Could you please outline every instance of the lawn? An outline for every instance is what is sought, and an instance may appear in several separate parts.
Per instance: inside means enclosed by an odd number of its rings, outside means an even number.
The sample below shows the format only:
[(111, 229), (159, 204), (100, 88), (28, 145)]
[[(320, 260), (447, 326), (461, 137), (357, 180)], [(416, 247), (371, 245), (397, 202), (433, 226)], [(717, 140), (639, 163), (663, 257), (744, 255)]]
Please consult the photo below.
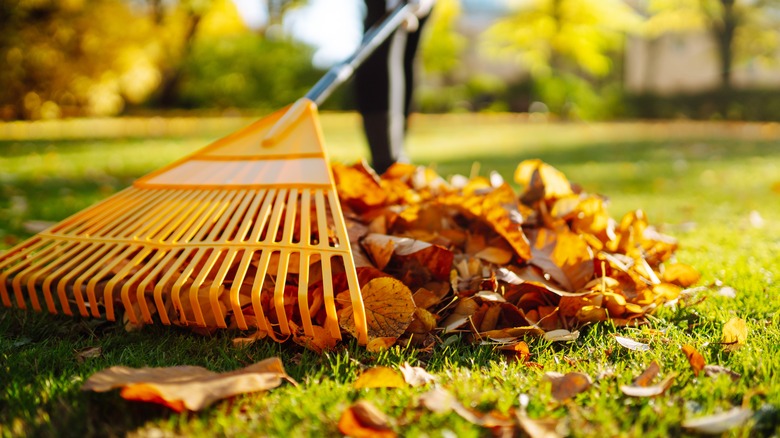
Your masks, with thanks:
[[(555, 419), (574, 436), (662, 436), (687, 434), (682, 421), (743, 406), (755, 412), (751, 419), (728, 433), (737, 436), (780, 434), (780, 190), (780, 126), (773, 124), (662, 123), (572, 124), (531, 123), (517, 116), (416, 116), (408, 146), (414, 162), (433, 166), (442, 175), (498, 172), (509, 181), (518, 162), (537, 157), (559, 169), (586, 191), (609, 196), (612, 217), (642, 208), (652, 223), (681, 241), (677, 259), (697, 268), (703, 274), (687, 305), (661, 308), (639, 328), (618, 328), (606, 322), (587, 327), (574, 343), (527, 339), (535, 366), (508, 360), (491, 346), (473, 345), (452, 335), (429, 352), (400, 346), (381, 353), (369, 353), (351, 341), (322, 357), (295, 345), (260, 342), (240, 349), (231, 343), (236, 333), (224, 331), (207, 338), (172, 327), (150, 326), (128, 333), (118, 324), (0, 308), (0, 430), (3, 436), (224, 435), (311, 436), (338, 435), (337, 422), (349, 404), (365, 398), (390, 417), (393, 429), (403, 436), (489, 436), (492, 432), (453, 413), (431, 413), (420, 407), (420, 396), (430, 388), (354, 389), (352, 384), (361, 370), (378, 365), (395, 367), (404, 363), (421, 366), (438, 377), (438, 384), (471, 410), (507, 413), (526, 404), (529, 417)], [(51, 140), (0, 140), (0, 251), (29, 236), (32, 221), (58, 221), (126, 186), (136, 178), (210, 142), (220, 126), (193, 136), (128, 136), (118, 138)], [(177, 414), (160, 406), (124, 401), (116, 392), (86, 393), (79, 390), (85, 378), (111, 365), (144, 366), (200, 365), (215, 371), (233, 370), (276, 355), (299, 386), (285, 384), (266, 393), (240, 396), (197, 413)], [(351, 163), (366, 154), (354, 114), (324, 114), (321, 118), (331, 159)], [(619, 387), (628, 384), (653, 361), (659, 362), (662, 377), (678, 374), (665, 394), (654, 398), (630, 398)], [(594, 386), (564, 403), (555, 400), (542, 376), (547, 372), (583, 372), (593, 378)], [(686, 343), (699, 350), (708, 364), (720, 365), (740, 374), (740, 378), (695, 376), (681, 348)], [(720, 344), (723, 325), (734, 316), (746, 320), (749, 332), (745, 346), (730, 352)], [(649, 344), (648, 351), (634, 351), (616, 344), (614, 333)], [(78, 353), (93, 346), (101, 348), (99, 357), (84, 358)]]

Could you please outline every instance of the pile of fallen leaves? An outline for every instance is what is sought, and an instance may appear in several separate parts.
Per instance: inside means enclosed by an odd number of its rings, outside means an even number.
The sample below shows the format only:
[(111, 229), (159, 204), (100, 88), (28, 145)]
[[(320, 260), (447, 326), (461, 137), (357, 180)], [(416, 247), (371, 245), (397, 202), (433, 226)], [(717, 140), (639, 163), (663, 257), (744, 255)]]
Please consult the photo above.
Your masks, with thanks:
[[(639, 210), (627, 214), (617, 222), (606, 211), (606, 199), (571, 184), (561, 172), (537, 159), (520, 162), (513, 177), (522, 190), (518, 193), (496, 173), (488, 177), (451, 177), (448, 182), (429, 168), (397, 163), (380, 177), (361, 162), (352, 166), (336, 164), (332, 167), (344, 214), (367, 314), (371, 349), (380, 349), (400, 341), (431, 346), (442, 333), (467, 332), (476, 340), (510, 343), (525, 335), (570, 336), (584, 325), (609, 319), (617, 325), (635, 324), (663, 303), (677, 299), (682, 289), (698, 281), (699, 275), (692, 267), (672, 261), (677, 241), (656, 231)], [(355, 329), (349, 296), (346, 291), (336, 298), (341, 329), (354, 334)], [(307, 342), (316, 349), (323, 342)]]

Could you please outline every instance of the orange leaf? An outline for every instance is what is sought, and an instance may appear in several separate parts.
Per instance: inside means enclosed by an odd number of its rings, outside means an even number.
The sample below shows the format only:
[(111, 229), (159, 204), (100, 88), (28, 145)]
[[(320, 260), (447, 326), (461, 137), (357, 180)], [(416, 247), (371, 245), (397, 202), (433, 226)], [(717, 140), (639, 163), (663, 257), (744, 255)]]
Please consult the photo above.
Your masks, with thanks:
[(387, 199), (387, 195), (373, 175), (363, 166), (359, 163), (352, 167), (348, 167), (338, 163), (333, 163), (332, 166), (333, 173), (340, 199), (345, 202), (355, 210), (362, 211), (383, 205)]
[(511, 358), (515, 359), (519, 362), (523, 363), (529, 360), (531, 355), (527, 343), (523, 341), (516, 342), (517, 343), (500, 347), (501, 350)]
[[(415, 306), (411, 292), (401, 281), (391, 277), (379, 277), (371, 280), (362, 288), (361, 292), (364, 302), (369, 338), (399, 337), (404, 333), (414, 318)], [(340, 326), (356, 337), (356, 330), (352, 306), (349, 304), (342, 309), (338, 311)]]
[(402, 376), (396, 371), (394, 369), (382, 366), (378, 366), (364, 371), (353, 384), (353, 387), (357, 389), (368, 388), (399, 388), (408, 386), (408, 385)]
[(89, 377), (81, 389), (87, 391), (103, 392), (118, 388), (123, 388), (121, 395), (125, 399), (160, 403), (180, 412), (184, 410), (196, 411), (204, 408), (218, 400), (241, 394), (268, 390), (279, 386), (284, 379), (294, 383), (286, 374), (279, 358), (270, 358), (236, 371), (224, 373), (216, 373), (201, 367), (191, 366), (182, 366), (163, 368), (147, 368), (135, 369), (117, 366), (98, 372)]
[(693, 370), (695, 375), (698, 376), (701, 370), (705, 367), (706, 363), (703, 357), (695, 348), (687, 344), (682, 346), (682, 349), (688, 360), (690, 365)]
[(339, 421), (338, 426), (339, 430), (345, 435), (356, 438), (394, 438), (397, 434), (389, 427), (389, 421), (386, 415), (380, 411), (372, 404), (366, 401), (362, 400), (352, 405), (344, 411)]
[(386, 350), (393, 345), (394, 345), (398, 338), (392, 337), (381, 337), (379, 338), (375, 338), (370, 340), (366, 346), (367, 351), (374, 353), (382, 352)]
[(571, 372), (564, 375), (553, 372), (549, 372), (544, 374), (544, 380), (551, 382), (551, 392), (553, 397), (559, 401), (563, 401), (572, 397), (588, 389), (592, 383), (590, 377), (585, 374), (577, 372)]
[(332, 350), (338, 343), (339, 339), (332, 337), (329, 330), (317, 325), (312, 325), (313, 337), (298, 333), (293, 333), (293, 341), (299, 345), (320, 354), (326, 351)]

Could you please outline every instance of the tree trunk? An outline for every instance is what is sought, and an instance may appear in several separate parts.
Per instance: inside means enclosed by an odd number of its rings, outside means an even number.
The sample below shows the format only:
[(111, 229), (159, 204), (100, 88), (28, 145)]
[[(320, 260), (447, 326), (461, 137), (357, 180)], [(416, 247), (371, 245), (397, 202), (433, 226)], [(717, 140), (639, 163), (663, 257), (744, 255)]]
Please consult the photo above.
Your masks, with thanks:
[(199, 13), (191, 12), (189, 16), (181, 51), (178, 60), (173, 62), (168, 68), (164, 70), (162, 82), (158, 99), (159, 106), (163, 108), (173, 108), (178, 102), (179, 87), (183, 76), (183, 64), (191, 50), (193, 40), (202, 17)]
[(723, 7), (723, 10), (720, 22), (713, 20), (713, 31), (718, 49), (718, 53), (720, 69), (720, 89), (727, 90), (731, 89), (732, 85), (733, 51), (733, 42), (736, 28), (738, 24), (738, 17), (734, 10), (734, 4), (735, 0), (720, 0)]

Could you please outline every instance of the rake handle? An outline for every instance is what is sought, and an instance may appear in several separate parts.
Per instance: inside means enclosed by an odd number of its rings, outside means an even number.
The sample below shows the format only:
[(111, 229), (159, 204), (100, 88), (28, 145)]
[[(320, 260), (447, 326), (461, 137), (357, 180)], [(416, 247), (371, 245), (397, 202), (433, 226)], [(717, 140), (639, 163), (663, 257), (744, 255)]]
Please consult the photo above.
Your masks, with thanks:
[(414, 14), (414, 6), (407, 3), (402, 3), (385, 18), (382, 22), (371, 27), (366, 33), (362, 43), (356, 51), (349, 58), (334, 66), (311, 88), (304, 97), (295, 102), (268, 132), (262, 141), (262, 147), (273, 147), (278, 141), (302, 115), (311, 104), (319, 106), (341, 85), (351, 78), (357, 68), (405, 21)]
[(412, 5), (403, 2), (381, 22), (371, 27), (366, 33), (363, 41), (355, 53), (345, 60), (331, 68), (310, 90), (304, 97), (319, 106), (332, 94), (335, 89), (351, 78), (355, 70), (405, 21), (414, 14)]

